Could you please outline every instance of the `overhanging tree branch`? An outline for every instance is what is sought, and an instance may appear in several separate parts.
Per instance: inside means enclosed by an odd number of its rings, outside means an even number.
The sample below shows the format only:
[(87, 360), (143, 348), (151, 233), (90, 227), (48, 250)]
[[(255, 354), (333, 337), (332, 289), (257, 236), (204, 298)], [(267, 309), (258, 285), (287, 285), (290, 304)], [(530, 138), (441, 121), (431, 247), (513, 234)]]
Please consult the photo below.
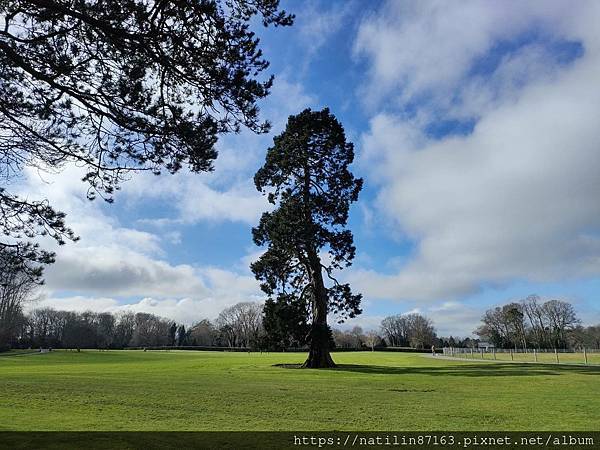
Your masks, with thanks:
[[(151, 2), (123, 0), (16, 0), (0, 3), (0, 16), (4, 21), (0, 31), (0, 173), (9, 181), (28, 167), (56, 172), (68, 162), (84, 167), (89, 199), (99, 195), (108, 201), (131, 171), (176, 172), (186, 165), (193, 172), (210, 171), (217, 154), (215, 146), (219, 134), (247, 128), (258, 133), (266, 131), (269, 123), (259, 120), (258, 100), (267, 96), (272, 85), (273, 77), (260, 78), (269, 65), (262, 57), (258, 39), (249, 27), (253, 18), (259, 15), (264, 25), (288, 26), (294, 17), (279, 9), (279, 0), (192, 0)], [(44, 209), (18, 207), (16, 197), (6, 194), (0, 213), (6, 214), (0, 221), (8, 245), (21, 240), (47, 234), (61, 242), (75, 237), (64, 221), (64, 216), (49, 207)], [(28, 256), (41, 262), (53, 259), (35, 245), (22, 242)]]

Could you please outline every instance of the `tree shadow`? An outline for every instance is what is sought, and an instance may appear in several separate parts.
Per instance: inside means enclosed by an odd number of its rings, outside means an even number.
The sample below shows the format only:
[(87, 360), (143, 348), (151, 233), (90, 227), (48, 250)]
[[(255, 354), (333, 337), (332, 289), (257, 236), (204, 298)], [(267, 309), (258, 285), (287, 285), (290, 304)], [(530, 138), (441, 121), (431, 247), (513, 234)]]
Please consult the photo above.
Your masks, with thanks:
[(0, 357), (18, 357), (34, 355), (38, 355), (42, 354), (41, 352), (36, 350), (36, 351), (13, 352), (10, 352), (0, 353)]
[(329, 370), (369, 374), (388, 375), (430, 375), (472, 377), (502, 377), (525, 376), (556, 376), (570, 374), (600, 375), (600, 367), (580, 366), (564, 366), (540, 364), (498, 363), (491, 364), (463, 364), (440, 366), (388, 366), (366, 365), (341, 364), (334, 368)]

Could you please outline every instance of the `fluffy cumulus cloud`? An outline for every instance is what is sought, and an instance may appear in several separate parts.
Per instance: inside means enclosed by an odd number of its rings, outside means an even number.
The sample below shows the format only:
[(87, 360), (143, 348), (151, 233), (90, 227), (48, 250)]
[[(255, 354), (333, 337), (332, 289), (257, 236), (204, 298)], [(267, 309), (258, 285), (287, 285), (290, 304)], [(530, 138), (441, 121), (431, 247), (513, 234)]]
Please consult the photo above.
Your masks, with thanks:
[(458, 302), (444, 302), (438, 305), (429, 307), (423, 312), (427, 317), (431, 318), (435, 325), (438, 336), (467, 336), (474, 331), (481, 324), (480, 320), (485, 308), (469, 305)]
[[(459, 7), (447, 2), (389, 2), (382, 12), (363, 22), (356, 44), (357, 51), (373, 61), (369, 89), (382, 93), (396, 93), (401, 103), (428, 92), (433, 100), (424, 103), (426, 109), (435, 108), (437, 98), (468, 91), (469, 98), (488, 98), (479, 105), (469, 100), (476, 126), (466, 135), (431, 136), (418, 112), (410, 117), (392, 108), (374, 115), (362, 142), (362, 162), (379, 180), (378, 210), (391, 220), (402, 237), (416, 241), (416, 252), (397, 274), (385, 276), (372, 271), (357, 270), (352, 274), (355, 283), (369, 295), (386, 298), (428, 300), (456, 298), (476, 291), (483, 286), (506, 283), (519, 278), (534, 281), (558, 281), (568, 278), (597, 276), (600, 272), (600, 206), (597, 200), (600, 190), (600, 133), (596, 122), (600, 112), (600, 92), (596, 86), (600, 75), (600, 5), (596, 2), (580, 2), (575, 9), (566, 2), (470, 2)], [(517, 46), (490, 69), (485, 83), (471, 71), (483, 57), (493, 55), (498, 44), (533, 29), (542, 36), (551, 32), (554, 40), (580, 43), (583, 52), (567, 64), (547, 55), (547, 38), (535, 45)], [(522, 80), (509, 90), (501, 83), (517, 78)], [(490, 102), (490, 90), (495, 90), (494, 102)], [(441, 111), (449, 106), (440, 100)]]
[[(202, 319), (215, 319), (222, 310), (239, 302), (263, 300), (255, 280), (250, 276), (210, 267), (199, 269), (185, 281), (200, 284), (200, 289), (193, 291), (193, 285), (185, 289), (178, 288), (176, 283), (182, 281), (175, 278), (169, 278), (170, 286), (164, 286), (164, 290), (156, 289), (162, 286), (154, 286), (156, 295), (125, 301), (109, 296), (118, 294), (120, 288), (108, 285), (98, 286), (97, 292), (105, 294), (105, 296), (94, 296), (95, 284), (80, 285), (79, 279), (74, 284), (88, 295), (56, 296), (51, 292), (45, 291), (38, 300), (30, 304), (30, 308), (50, 307), (61, 310), (109, 312), (116, 313), (126, 311), (151, 313), (190, 325)], [(141, 283), (130, 287), (132, 292), (139, 296), (142, 292), (148, 292)], [(63, 289), (69, 285), (67, 280), (60, 285)], [(132, 283), (137, 280), (133, 276)]]
[(57, 262), (46, 270), (46, 289), (53, 291), (58, 290), (83, 291), (96, 294), (109, 293), (113, 295), (164, 295), (168, 292), (187, 293), (191, 291), (201, 291), (205, 288), (195, 275), (193, 268), (183, 265), (173, 266), (162, 259), (161, 237), (151, 233), (121, 226), (116, 218), (107, 214), (99, 201), (90, 202), (84, 195), (85, 186), (81, 183), (82, 171), (75, 167), (68, 167), (62, 173), (40, 177), (36, 171), (27, 172), (23, 190), (26, 195), (35, 198), (47, 198), (50, 203), (66, 213), (68, 222), (81, 240), (58, 248), (53, 242), (45, 242), (45, 246), (52, 248), (57, 252)]
[(299, 36), (309, 56), (314, 54), (327, 43), (329, 39), (343, 28), (347, 24), (346, 19), (355, 12), (359, 4), (354, 1), (348, 1), (336, 3), (327, 3), (327, 8), (323, 8), (317, 1), (311, 0), (303, 3), (301, 9), (296, 12), (296, 21), (295, 26), (298, 27)]
[(124, 202), (139, 202), (152, 199), (157, 200), (175, 210), (176, 214), (171, 214), (156, 218), (143, 220), (143, 222), (159, 225), (195, 224), (201, 222), (219, 223), (226, 222), (239, 222), (249, 224), (256, 224), (262, 212), (269, 208), (269, 204), (263, 196), (257, 192), (251, 179), (247, 178), (243, 180), (228, 182), (221, 186), (217, 185), (217, 180), (212, 180), (210, 175), (197, 174), (186, 171), (173, 175), (158, 179), (152, 175), (145, 174), (140, 176), (137, 180), (124, 187)]
[[(378, 99), (390, 93), (399, 101), (408, 101), (420, 96), (433, 96), (438, 101), (453, 95), (453, 91), (475, 67), (472, 62), (487, 55), (490, 50), (502, 44), (509, 45), (536, 33), (567, 39), (577, 39), (582, 10), (596, 8), (591, 2), (580, 2), (577, 9), (567, 1), (534, 0), (529, 2), (509, 1), (491, 3), (480, 0), (468, 0), (459, 6), (439, 0), (421, 2), (401, 1), (388, 1), (376, 12), (362, 21), (355, 43), (355, 55), (368, 57), (370, 79), (365, 91)], [(585, 26), (593, 27), (594, 21), (590, 20)]]
[(142, 296), (146, 295), (167, 296), (206, 295), (207, 289), (192, 266), (186, 265), (172, 265), (165, 261), (148, 256), (118, 245), (108, 245), (100, 247), (84, 246), (60, 252), (56, 264), (48, 268), (46, 275), (48, 290), (64, 290), (121, 296)]
[(50, 242), (44, 242), (45, 246), (57, 252), (56, 263), (48, 267), (45, 274), (46, 282), (41, 291), (39, 300), (30, 307), (50, 307), (69, 310), (121, 311), (125, 310), (150, 312), (187, 323), (207, 317), (214, 318), (224, 308), (240, 301), (258, 300), (262, 298), (256, 281), (240, 265), (239, 270), (229, 271), (211, 267), (171, 263), (163, 247), (165, 239), (172, 242), (178, 239), (177, 231), (167, 231), (160, 235), (122, 226), (117, 218), (98, 201), (92, 202), (85, 199), (84, 186), (80, 181), (82, 173), (79, 169), (71, 167), (58, 174), (46, 174), (42, 177), (36, 172), (28, 172), (21, 192), (33, 198), (45, 198), (67, 214), (68, 223), (80, 237), (80, 241), (59, 247)]

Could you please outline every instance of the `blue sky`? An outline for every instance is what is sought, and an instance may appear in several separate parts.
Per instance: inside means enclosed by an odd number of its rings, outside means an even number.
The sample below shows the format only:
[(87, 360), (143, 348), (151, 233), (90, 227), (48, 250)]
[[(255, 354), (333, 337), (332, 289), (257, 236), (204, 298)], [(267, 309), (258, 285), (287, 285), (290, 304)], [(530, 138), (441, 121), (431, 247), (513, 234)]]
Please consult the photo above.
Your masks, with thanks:
[(343, 124), (358, 153), (352, 170), (366, 181), (359, 202), (353, 206), (350, 222), (358, 251), (354, 266), (342, 276), (364, 295), (364, 315), (344, 325), (375, 329), (384, 316), (416, 310), (432, 318), (440, 334), (470, 335), (486, 308), (535, 293), (545, 297), (572, 300), (585, 323), (600, 322), (600, 222), (599, 131), (600, 97), (597, 82), (600, 71), (600, 5), (596, 2), (537, 1), (523, 2), (413, 2), (311, 1), (283, 3), (297, 18), (294, 27), (258, 30), (275, 82), (271, 96), (261, 103), (263, 117), (273, 123), (272, 133), (261, 137), (246, 132), (221, 138), (214, 174), (137, 177), (124, 184), (113, 205), (87, 201), (76, 167), (55, 175), (28, 174), (30, 195), (44, 195), (69, 214), (68, 219), (82, 241), (58, 249), (57, 263), (47, 271), (47, 284), (37, 305), (76, 309), (148, 311), (188, 323), (216, 316), (221, 309), (242, 300), (260, 301), (262, 296), (247, 267), (260, 251), (252, 245), (250, 229), (268, 205), (253, 188), (252, 177), (261, 164), (273, 136), (283, 130), (287, 116), (308, 108), (329, 107)]

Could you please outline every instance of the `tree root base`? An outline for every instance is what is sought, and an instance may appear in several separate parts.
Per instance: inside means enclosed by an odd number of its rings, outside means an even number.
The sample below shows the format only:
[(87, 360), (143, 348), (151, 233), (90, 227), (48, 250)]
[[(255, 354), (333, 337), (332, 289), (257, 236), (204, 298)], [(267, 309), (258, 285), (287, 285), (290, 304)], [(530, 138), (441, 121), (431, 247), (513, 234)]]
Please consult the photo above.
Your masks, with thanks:
[(307, 359), (301, 367), (302, 368), (310, 368), (314, 369), (327, 368), (333, 368), (337, 367), (330, 354), (328, 350), (317, 350), (311, 349), (311, 350)]

